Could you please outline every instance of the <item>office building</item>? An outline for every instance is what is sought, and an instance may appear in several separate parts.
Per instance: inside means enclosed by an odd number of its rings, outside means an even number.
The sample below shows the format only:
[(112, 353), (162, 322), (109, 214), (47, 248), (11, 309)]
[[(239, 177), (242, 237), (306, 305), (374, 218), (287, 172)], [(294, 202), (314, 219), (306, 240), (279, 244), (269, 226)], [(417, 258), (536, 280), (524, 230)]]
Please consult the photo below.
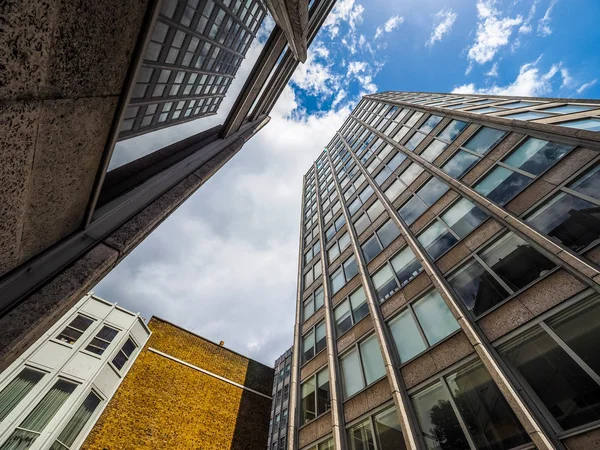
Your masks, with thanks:
[(292, 348), (290, 348), (275, 361), (273, 385), (272, 394), (273, 400), (271, 408), (271, 419), (269, 423), (269, 428), (267, 450), (282, 450), (287, 449), (287, 431), (290, 391), (290, 387), (292, 356)]
[(89, 293), (61, 318), (16, 361), (0, 374), (0, 450), (57, 450), (78, 449), (90, 430), (125, 377), (148, 339), (150, 332), (139, 316)]
[(217, 344), (154, 316), (147, 324), (152, 334), (123, 382), (80, 448), (84, 450), (122, 449), (237, 450), (264, 449), (266, 445), (271, 401), (271, 385), (273, 378), (273, 369), (225, 348), (223, 342)]
[(384, 92), (364, 97), (304, 177), (300, 246), (298, 290), (287, 437), (289, 450), (534, 449), (588, 450), (600, 448), (600, 359), (596, 350), (600, 328), (600, 101), (569, 99), (399, 92)]
[[(0, 51), (0, 97), (3, 107), (0, 113), (0, 205), (0, 371), (10, 365), (164, 220), (241, 149), (248, 140), (269, 122), (269, 113), (331, 9), (335, 0), (270, 0), (266, 6), (262, 0), (143, 0), (132, 2), (117, 0), (35, 0), (11, 3), (4, 12)], [(194, 134), (165, 147), (147, 137), (129, 153), (121, 147), (133, 139), (119, 139), (195, 118)], [(257, 32), (267, 12), (270, 7), (276, 23), (257, 52), (257, 59), (241, 77), (237, 71)], [(181, 128), (163, 130), (177, 137)], [(234, 78), (240, 90), (229, 89)], [(223, 95), (229, 107), (222, 106)]]

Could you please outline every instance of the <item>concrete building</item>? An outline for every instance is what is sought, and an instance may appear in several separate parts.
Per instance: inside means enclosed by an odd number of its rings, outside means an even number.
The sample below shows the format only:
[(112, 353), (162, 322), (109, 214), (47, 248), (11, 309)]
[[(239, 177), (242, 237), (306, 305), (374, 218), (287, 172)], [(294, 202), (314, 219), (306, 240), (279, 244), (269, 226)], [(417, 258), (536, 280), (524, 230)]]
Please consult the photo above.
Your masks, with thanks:
[(564, 99), (398, 92), (385, 92), (364, 97), (304, 177), (296, 317), (287, 437), (289, 450), (504, 449), (535, 449), (588, 450), (600, 448), (600, 359), (596, 350), (600, 328), (600, 101)]
[(272, 393), (273, 400), (271, 408), (271, 419), (269, 424), (269, 428), (267, 450), (282, 450), (287, 449), (287, 432), (289, 405), (292, 356), (292, 348), (290, 348), (275, 361), (274, 370), (275, 368)]
[(5, 450), (55, 450), (78, 449), (90, 430), (125, 377), (148, 339), (150, 332), (139, 316), (89, 294), (82, 299), (0, 375), (0, 449)]
[(273, 378), (273, 369), (227, 349), (221, 344), (214, 343), (154, 316), (148, 323), (152, 335), (131, 368), (128, 375), (106, 408), (81, 448), (85, 450), (115, 450), (119, 449), (242, 450), (265, 449), (271, 403), (271, 385)]
[(243, 147), (244, 143), (269, 122), (269, 113), (303, 56), (297, 49), (309, 46), (334, 4), (334, 0), (273, 1), (278, 19), (246, 79), (237, 78), (242, 87), (228, 110), (219, 109), (224, 121), (209, 128), (199, 124), (197, 134), (155, 151), (146, 148), (119, 167), (108, 171), (121, 131), (135, 133), (214, 113), (266, 11), (261, 0), (141, 0), (127, 3), (120, 0), (10, 0), (2, 4), (3, 32), (0, 38), (0, 180), (0, 371), (11, 364), (165, 219)]

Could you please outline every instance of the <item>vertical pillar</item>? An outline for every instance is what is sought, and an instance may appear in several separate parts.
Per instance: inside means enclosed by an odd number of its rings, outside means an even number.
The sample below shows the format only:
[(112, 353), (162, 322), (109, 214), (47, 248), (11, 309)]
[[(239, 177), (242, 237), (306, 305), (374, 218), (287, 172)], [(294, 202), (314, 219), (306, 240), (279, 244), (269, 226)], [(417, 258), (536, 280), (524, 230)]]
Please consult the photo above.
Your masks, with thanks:
[(390, 337), (377, 301), (374, 288), (359, 244), (357, 234), (345, 203), (341, 188), (330, 157), (329, 150), (326, 150), (327, 158), (333, 177), (350, 238), (366, 298), (374, 328), (382, 355), (387, 376), (398, 415), (407, 449), (414, 450), (422, 448), (420, 435), (417, 427), (414, 413), (401, 376), (398, 369), (399, 365), (396, 360), (390, 344)]

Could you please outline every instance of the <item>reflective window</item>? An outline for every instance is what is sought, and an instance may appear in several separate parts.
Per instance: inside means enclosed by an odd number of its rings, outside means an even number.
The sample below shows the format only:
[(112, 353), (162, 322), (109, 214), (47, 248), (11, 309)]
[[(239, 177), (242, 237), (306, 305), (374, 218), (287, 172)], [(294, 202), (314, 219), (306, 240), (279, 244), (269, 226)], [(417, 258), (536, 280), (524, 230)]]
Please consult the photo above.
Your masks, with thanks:
[(94, 321), (94, 319), (78, 314), (61, 332), (56, 338), (61, 341), (71, 344), (75, 343), (83, 334), (89, 327)]
[(466, 148), (482, 155), (487, 153), (499, 142), (503, 139), (507, 132), (487, 127), (483, 127), (473, 135), (464, 146)]
[(438, 135), (437, 137), (442, 140), (448, 143), (452, 143), (456, 137), (461, 134), (463, 130), (467, 127), (468, 123), (462, 121), (456, 120), (452, 120)]
[(334, 310), (334, 319), (335, 319), (337, 335), (341, 335), (368, 314), (369, 312), (366, 296), (362, 287), (361, 287), (338, 305)]
[(600, 361), (597, 350), (597, 343), (600, 336), (598, 325), (600, 321), (600, 307), (597, 298), (580, 302), (552, 318), (537, 325), (498, 348), (500, 353), (513, 369), (520, 374), (534, 395), (536, 395), (562, 428), (566, 430), (600, 420), (600, 379), (599, 375)]
[[(441, 379), (436, 383), (413, 396), (413, 400), (423, 435), (428, 448), (432, 450), (446, 449), (451, 450), (469, 449), (502, 450), (516, 447), (529, 443), (529, 437), (485, 368), (480, 362), (476, 361)], [(469, 445), (468, 435), (473, 445)]]
[(533, 120), (540, 119), (548, 117), (551, 117), (551, 114), (547, 114), (539, 111), (526, 111), (519, 113), (511, 114), (503, 116), (502, 117), (510, 119), (523, 120), (523, 121), (528, 120)]
[(443, 254), (459, 241), (453, 234), (452, 234), (447, 226), (443, 222), (436, 220), (426, 228), (418, 237), (419, 242), (423, 245), (428, 254), (435, 260)]
[(570, 105), (557, 106), (549, 108), (546, 108), (541, 111), (546, 112), (561, 114), (569, 114), (573, 113), (586, 111), (588, 110), (595, 109), (595, 107), (582, 105), (568, 104)]
[(459, 325), (437, 290), (433, 290), (419, 300), (412, 304), (413, 310), (429, 344), (433, 345), (450, 334), (459, 329)]
[(591, 131), (600, 131), (600, 119), (596, 118), (585, 118), (587, 119), (582, 119), (571, 121), (559, 123), (553, 123), (553, 125), (565, 126), (565, 127), (581, 129)]
[(323, 306), (324, 298), (323, 287), (321, 286), (312, 293), (308, 299), (304, 300), (303, 305), (303, 319), (304, 321), (313, 315), (315, 311), (319, 309)]
[(480, 160), (480, 158), (472, 154), (462, 150), (459, 150), (454, 156), (447, 161), (441, 168), (444, 172), (453, 177), (457, 179), (461, 178), (470, 168)]
[(486, 249), (473, 256), (468, 262), (449, 278), (449, 282), (455, 291), (470, 311), (477, 316), (483, 313), (545, 274), (555, 267), (553, 263), (516, 235), (511, 232), (501, 238)]
[(535, 211), (526, 219), (529, 224), (539, 231), (547, 235), (554, 240), (577, 252), (582, 250), (600, 238), (600, 165), (575, 181), (568, 184)]
[(330, 410), (331, 406), (330, 401), (330, 390), (328, 369), (326, 368), (304, 381), (301, 385), (300, 422), (300, 426), (310, 421)]
[(350, 351), (340, 357), (340, 362), (345, 399), (348, 398), (360, 390), (376, 381), (385, 375), (385, 370), (378, 342), (375, 335), (372, 335), (361, 342)]

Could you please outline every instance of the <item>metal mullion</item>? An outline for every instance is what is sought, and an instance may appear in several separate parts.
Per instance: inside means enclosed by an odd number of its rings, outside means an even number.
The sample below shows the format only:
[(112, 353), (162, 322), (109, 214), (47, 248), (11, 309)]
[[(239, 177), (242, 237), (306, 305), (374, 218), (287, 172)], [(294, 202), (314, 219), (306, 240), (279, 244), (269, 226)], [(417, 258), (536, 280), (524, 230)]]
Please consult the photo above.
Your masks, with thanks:
[[(464, 333), (495, 381), (504, 395), (515, 412), (520, 414), (526, 423), (525, 427), (540, 449), (561, 449), (565, 447), (552, 435), (547, 434), (544, 427), (532, 413), (529, 407), (519, 395), (517, 387), (513, 386), (514, 381), (509, 378), (510, 374), (504, 362), (489, 342), (485, 334), (478, 328), (478, 324), (470, 319), (469, 312), (462, 302), (454, 298), (451, 287), (422, 245), (411, 232), (409, 228), (376, 184), (372, 182), (372, 187), (390, 216), (394, 221), (404, 236), (407, 243), (421, 264), (459, 324)], [(343, 143), (347, 145), (346, 141), (342, 138)], [(361, 167), (365, 174), (365, 169)]]
[(549, 334), (554, 341), (585, 371), (587, 375), (591, 377), (599, 386), (600, 384), (600, 376), (580, 357), (569, 347), (567, 343), (562, 340), (558, 334), (543, 321), (540, 324), (541, 328)]
[(478, 450), (478, 447), (475, 442), (464, 419), (461, 415), (458, 407), (454, 399), (447, 383), (444, 377), (439, 378), (441, 385), (448, 397), (453, 410), (461, 428), (472, 450)]
[[(354, 345), (355, 351), (357, 352), (359, 359), (359, 363), (360, 365), (363, 384), (362, 390), (366, 389), (369, 385), (368, 385), (365, 373), (364, 367), (365, 367), (360, 346), (360, 342), (356, 342)], [(363, 341), (365, 340), (367, 339), (363, 339)], [(370, 337), (369, 335), (367, 338)]]
[[(145, 61), (143, 65), (145, 67), (162, 69), (174, 71), (183, 71), (189, 73), (196, 73), (199, 75), (213, 75), (222, 76), (226, 78), (234, 78), (234, 76), (217, 72), (211, 71), (202, 70), (196, 67), (191, 63), (189, 67), (177, 66), (159, 61), (148, 61), (150, 62)], [(150, 85), (154, 85), (159, 84), (157, 76), (157, 82), (154, 83), (150, 82)], [(201, 45), (200, 43), (197, 45)]]
[(558, 189), (561, 190), (569, 194), (580, 198), (584, 200), (594, 204), (600, 206), (600, 200), (581, 193), (565, 186), (562, 187)]
[[(413, 304), (416, 302), (412, 302), (408, 303), (407, 308), (408, 309), (410, 314), (417, 326), (419, 332), (423, 341), (426, 345), (427, 346), (425, 351), (424, 352), (427, 352), (431, 347), (431, 345), (428, 340), (421, 325), (419, 320), (414, 311)], [(419, 299), (424, 298), (422, 295)], [(420, 352), (420, 354), (423, 353), (423, 352)]]
[[(399, 421), (401, 425), (406, 446), (411, 450), (417, 450), (423, 447), (422, 439), (415, 426), (417, 420), (415, 416), (396, 362), (393, 356), (388, 337), (385, 335), (386, 331), (384, 320), (376, 298), (375, 290), (359, 246), (355, 228), (348, 211), (346, 204), (340, 200), (342, 212), (346, 219), (348, 232), (361, 279), (362, 286), (366, 296), (367, 303), (384, 363), (384, 366), (396, 408)], [(332, 169), (334, 184), (339, 197), (342, 194), (337, 175), (333, 170), (333, 164), (327, 148), (326, 154), (330, 169)], [(346, 141), (341, 138), (342, 143)], [(369, 175), (365, 175), (368, 179)]]
[[(462, 146), (458, 146), (457, 150), (461, 150), (466, 152), (472, 155), (478, 157), (481, 161), (485, 155), (482, 155), (482, 154), (466, 148)], [(466, 139), (469, 139), (475, 135), (475, 133), (481, 129), (481, 127), (480, 127), (472, 134)], [(448, 159), (456, 154), (456, 152), (454, 152)]]
[[(170, 102), (177, 103), (180, 101), (199, 100), (211, 98), (221, 98), (225, 96), (222, 94), (201, 94), (199, 95), (195, 95), (183, 97), (179, 96), (171, 97), (163, 97), (157, 98), (150, 100), (146, 100), (137, 102), (131, 102), (129, 106), (138, 106), (154, 104), (164, 104)], [(170, 112), (174, 110), (173, 107)]]
[[(564, 248), (528, 225), (520, 218), (507, 211), (503, 208), (493, 203), (470, 187), (448, 175), (436, 166), (424, 160), (419, 156), (407, 150), (390, 138), (379, 133), (380, 137), (388, 141), (426, 171), (447, 183), (451, 189), (481, 208), (487, 211), (489, 215), (510, 230), (536, 246), (537, 250), (569, 272), (579, 280), (600, 292), (600, 286), (591, 279), (600, 275), (600, 271), (584, 260), (577, 254), (569, 249)], [(568, 257), (558, 255), (565, 253)], [(528, 232), (524, 231), (520, 228), (525, 228)], [(576, 260), (576, 265), (571, 261)]]
[[(341, 398), (342, 389), (341, 380), (338, 375), (340, 373), (339, 362), (337, 351), (337, 344), (334, 339), (335, 333), (335, 326), (331, 301), (329, 273), (329, 265), (325, 262), (327, 261), (325, 248), (327, 244), (325, 237), (325, 233), (320, 198), (320, 193), (321, 187), (318, 181), (318, 172), (316, 162), (313, 165), (313, 172), (315, 180), (315, 200), (317, 207), (316, 211), (319, 229), (322, 275), (323, 300), (325, 313), (326, 341), (326, 347), (329, 377), (332, 427), (334, 444), (336, 449), (343, 450), (347, 447), (344, 430), (345, 428), (344, 423), (345, 417), (343, 411), (343, 401)], [(294, 450), (292, 446), (288, 446), (289, 450)], [(345, 274), (342, 266), (342, 272)]]
[(500, 276), (495, 273), (495, 272), (477, 253), (473, 253), (471, 256), (480, 263), (489, 274), (500, 284), (505, 288), (510, 295), (513, 295), (516, 291), (510, 287), (507, 283), (504, 282)]
[[(513, 172), (515, 172), (525, 176), (535, 181), (538, 177), (520, 169), (509, 165), (501, 161), (497, 161), (495, 164)], [(492, 171), (487, 171), (486, 175), (490, 173)]]

